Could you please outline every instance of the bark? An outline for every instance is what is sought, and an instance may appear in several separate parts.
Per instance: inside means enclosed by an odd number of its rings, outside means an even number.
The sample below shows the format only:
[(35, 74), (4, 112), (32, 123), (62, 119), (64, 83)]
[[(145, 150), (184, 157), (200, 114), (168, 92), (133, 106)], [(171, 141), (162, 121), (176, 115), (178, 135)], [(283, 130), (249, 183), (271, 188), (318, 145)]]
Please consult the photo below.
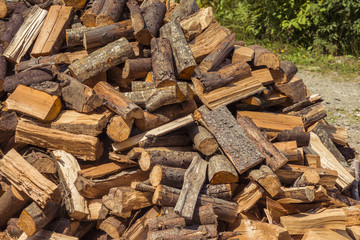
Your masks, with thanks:
[(135, 0), (131, 0), (133, 1), (128, 1), (126, 4), (128, 8), (130, 11), (131, 20), (132, 24), (132, 29), (133, 27), (135, 37), (138, 42), (143, 45), (149, 45), (152, 37), (151, 33), (147, 27), (146, 27), (144, 19), (137, 1)]
[(185, 35), (188, 42), (192, 40), (196, 37), (210, 25), (214, 18), (212, 7), (208, 7), (206, 8), (202, 8), (197, 12), (183, 19), (180, 23)]
[(203, 127), (195, 124), (193, 124), (187, 128), (189, 136), (190, 136), (194, 144), (194, 148), (201, 152), (203, 154), (207, 156), (209, 156), (213, 154), (217, 151), (218, 147), (218, 144), (214, 137), (212, 136), (210, 132)]
[(126, 59), (122, 74), (122, 78), (129, 79), (138, 79), (145, 78), (147, 74), (151, 71), (152, 67), (152, 59), (150, 58), (138, 58), (134, 59)]
[(96, 18), (96, 26), (104, 26), (113, 24), (119, 21), (123, 12), (125, 6), (126, 0), (108, 0), (110, 1), (105, 1), (103, 5), (101, 10)]
[(249, 177), (250, 179), (255, 181), (261, 185), (271, 196), (272, 197), (276, 196), (280, 191), (281, 186), (282, 186), (279, 179), (275, 173), (267, 166), (266, 165), (262, 165), (259, 170), (253, 170), (249, 173)]
[(229, 160), (223, 155), (215, 155), (210, 158), (209, 162), (208, 173), (208, 177), (210, 184), (216, 185), (217, 184), (234, 183), (238, 182), (239, 178), (235, 168), (234, 167)]
[(4, 88), (4, 81), (6, 77), (7, 73), (7, 63), (5, 59), (2, 55), (4, 53), (4, 49), (3, 45), (0, 45), (0, 92), (2, 92)]
[(199, 7), (196, 2), (195, 0), (182, 0), (178, 6), (167, 16), (165, 17), (164, 22), (167, 23), (177, 20), (178, 21), (180, 21), (192, 14), (198, 11), (199, 11)]
[(305, 147), (309, 145), (310, 138), (310, 134), (303, 131), (303, 128), (297, 127), (292, 130), (285, 130), (281, 132), (277, 135), (276, 140), (280, 142), (291, 141), (296, 141), (298, 147)]
[(112, 216), (109, 217), (100, 223), (99, 228), (100, 229), (107, 233), (108, 235), (114, 239), (119, 238), (120, 238), (125, 231), (126, 230), (126, 226), (123, 224), (119, 218)]
[[(162, 25), (166, 10), (166, 7), (164, 3), (158, 0), (154, 0), (142, 10), (142, 13), (146, 27), (150, 31), (151, 35), (152, 38), (157, 37), (158, 37), (158, 33), (161, 26)], [(147, 44), (144, 45), (150, 45), (150, 41), (148, 41)]]
[(149, 112), (152, 112), (164, 106), (182, 102), (185, 100), (185, 96), (181, 91), (177, 85), (175, 86), (171, 86), (162, 88), (158, 88), (156, 92), (149, 97), (146, 102), (145, 107)]
[(96, 27), (82, 27), (80, 28), (66, 29), (66, 41), (67, 47), (71, 47), (84, 45), (83, 44), (84, 40), (84, 33), (91, 30), (95, 28)]
[(155, 165), (151, 171), (149, 177), (151, 185), (157, 187), (155, 186), (161, 185), (159, 184), (166, 185), (172, 187), (181, 189), (183, 185), (184, 177), (186, 171), (185, 169), (170, 167), (163, 166), (159, 165)]

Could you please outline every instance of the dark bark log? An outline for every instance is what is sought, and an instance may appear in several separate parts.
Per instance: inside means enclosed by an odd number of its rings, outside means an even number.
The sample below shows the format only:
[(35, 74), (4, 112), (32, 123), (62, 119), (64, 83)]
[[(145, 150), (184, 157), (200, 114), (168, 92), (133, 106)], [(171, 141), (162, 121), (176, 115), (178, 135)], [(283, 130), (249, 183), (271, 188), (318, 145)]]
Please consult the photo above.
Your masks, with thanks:
[[(158, 0), (154, 0), (147, 6), (142, 10), (143, 17), (147, 28), (150, 32), (152, 38), (157, 37), (158, 37), (158, 33), (161, 26), (162, 25), (166, 10), (166, 7), (164, 3)], [(150, 45), (150, 41), (149, 41), (144, 44), (146, 45)]]
[(66, 29), (66, 41), (67, 47), (69, 47), (80, 46), (84, 44), (84, 33), (93, 29), (95, 29), (95, 27), (88, 27), (82, 26), (84, 27), (70, 29)]
[(85, 26), (90, 27), (95, 27), (96, 25), (96, 18), (97, 16), (100, 12), (103, 7), (105, 0), (90, 0), (87, 7), (88, 8), (85, 12), (81, 17), (81, 20)]
[(294, 77), (298, 70), (295, 64), (290, 61), (280, 61), (280, 71), (281, 69), (284, 73), (286, 77), (286, 82), (288, 82)]
[(5, 52), (4, 51), (3, 45), (0, 45), (0, 92), (2, 92), (4, 87), (3, 85), (7, 74), (7, 62), (3, 56), (1, 55)]
[(303, 108), (311, 105), (317, 102), (322, 101), (322, 97), (320, 95), (316, 94), (314, 95), (312, 95), (304, 100), (297, 103), (295, 103), (287, 107), (282, 110), (282, 113), (289, 113), (289, 112), (301, 110)]
[(137, 1), (135, 0), (131, 0), (133, 1), (128, 1), (126, 4), (129, 10), (130, 10), (130, 14), (132, 23), (132, 29), (133, 27), (135, 37), (138, 42), (143, 45), (149, 45), (152, 37), (151, 33), (147, 27), (146, 27), (144, 19)]
[(152, 112), (164, 106), (182, 102), (185, 100), (185, 96), (182, 92), (177, 85), (175, 86), (171, 86), (162, 88), (158, 88), (156, 92), (150, 96), (147, 100), (145, 107), (149, 112)]
[(152, 138), (147, 140), (147, 141), (140, 144), (139, 145), (139, 146), (144, 148), (153, 147), (176, 147), (189, 146), (191, 142), (191, 140), (188, 136), (187, 134), (172, 134), (168, 135), (162, 136)]
[(122, 78), (127, 79), (140, 79), (145, 78), (147, 74), (151, 71), (152, 67), (152, 59), (150, 58), (137, 58), (135, 59), (126, 59), (124, 67), (122, 73)]
[(308, 92), (307, 88), (302, 79), (298, 78), (299, 77), (294, 76), (291, 81), (284, 84), (276, 84), (275, 87), (281, 92), (292, 99), (297, 102), (300, 102), (306, 99), (307, 97)]
[(297, 127), (292, 130), (285, 130), (281, 132), (277, 135), (276, 140), (277, 141), (281, 142), (292, 141), (296, 140), (297, 146), (300, 147), (306, 147), (309, 145), (310, 139), (310, 134), (303, 131), (303, 128), (299, 127)]
[(0, 144), (3, 149), (5, 148), (8, 141), (14, 136), (18, 120), (17, 121), (17, 116), (15, 112), (10, 112), (12, 113), (6, 112), (0, 112)]
[(101, 9), (101, 10), (96, 18), (96, 26), (103, 26), (110, 25), (119, 21), (123, 12), (126, 1), (127, 0), (107, 0), (109, 1), (105, 1)]

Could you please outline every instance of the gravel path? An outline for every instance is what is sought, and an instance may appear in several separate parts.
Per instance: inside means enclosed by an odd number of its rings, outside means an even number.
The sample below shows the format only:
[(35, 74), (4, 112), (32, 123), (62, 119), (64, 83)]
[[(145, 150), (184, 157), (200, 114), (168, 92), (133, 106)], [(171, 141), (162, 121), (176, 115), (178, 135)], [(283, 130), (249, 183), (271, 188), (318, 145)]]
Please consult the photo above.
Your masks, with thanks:
[(324, 100), (323, 105), (326, 110), (328, 115), (326, 120), (333, 125), (345, 127), (348, 129), (348, 137), (349, 145), (355, 149), (360, 155), (360, 81), (356, 82), (348, 81), (342, 81), (331, 77), (325, 76), (319, 73), (309, 72), (310, 71), (300, 70), (297, 75), (303, 79), (311, 94), (320, 94)]

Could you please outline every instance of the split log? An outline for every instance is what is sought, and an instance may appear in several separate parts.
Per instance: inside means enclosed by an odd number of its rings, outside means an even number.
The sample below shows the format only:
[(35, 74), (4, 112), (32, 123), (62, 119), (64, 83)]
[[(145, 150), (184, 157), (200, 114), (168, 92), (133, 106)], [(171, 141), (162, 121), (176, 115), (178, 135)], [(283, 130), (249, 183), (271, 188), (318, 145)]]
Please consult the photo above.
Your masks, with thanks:
[(238, 206), (237, 208), (237, 212), (240, 213), (245, 212), (251, 209), (257, 202), (263, 196), (264, 190), (260, 185), (252, 181), (241, 191), (241, 192), (234, 197), (233, 201), (237, 202)]
[(0, 112), (0, 144), (2, 147), (2, 149), (5, 149), (5, 147), (8, 143), (9, 139), (13, 138), (15, 134), (16, 126), (18, 122), (16, 113), (14, 112)]
[(201, 152), (203, 154), (207, 156), (209, 156), (213, 154), (217, 151), (218, 147), (218, 143), (208, 130), (205, 128), (196, 124), (192, 124), (194, 125), (190, 125), (187, 129), (188, 133), (194, 144), (194, 148)]
[(283, 113), (287, 113), (300, 110), (313, 104), (317, 102), (322, 101), (322, 97), (320, 95), (316, 94), (310, 96), (304, 100), (301, 101), (293, 104), (287, 107), (282, 110)]
[[(252, 72), (252, 76), (253, 76), (259, 80), (263, 85), (267, 85), (273, 83), (274, 81), (274, 80), (268, 68), (260, 68), (262, 69), (253, 70)], [(269, 106), (269, 103), (268, 104)]]
[(163, 215), (165, 216), (156, 217), (154, 218), (149, 220), (148, 223), (149, 232), (156, 231), (160, 231), (170, 229), (174, 229), (174, 228), (178, 229), (182, 229), (186, 227), (186, 219), (175, 214), (174, 214)]
[(219, 23), (214, 20), (207, 28), (207, 29), (189, 43), (190, 48), (195, 59), (196, 63), (200, 63), (203, 59), (215, 49), (218, 44), (228, 37), (231, 32), (231, 31), (221, 26), (220, 25)]
[(265, 156), (266, 164), (274, 171), (278, 169), (282, 166), (287, 163), (288, 159), (274, 146), (267, 140), (259, 129), (250, 118), (246, 117), (242, 117), (238, 116), (237, 120), (242, 128), (247, 134), (248, 136), (256, 146), (260, 153), (261, 153)]
[(29, 239), (33, 240), (52, 239), (71, 240), (78, 240), (79, 238), (62, 234), (57, 233), (50, 231), (42, 229), (39, 231), (34, 235), (30, 237), (28, 237), (26, 233), (24, 233), (20, 236), (18, 240), (25, 240)]
[(308, 127), (321, 120), (322, 119), (324, 119), (327, 115), (325, 110), (321, 103), (316, 103), (312, 105), (311, 105), (300, 110), (296, 112), (291, 112), (287, 114), (295, 116), (301, 116), (303, 120), (305, 128), (306, 127)]
[(70, 6), (74, 7), (75, 11), (76, 11), (80, 10), (84, 8), (87, 2), (88, 1), (82, 0), (64, 0), (64, 2), (66, 6)]
[(103, 99), (105, 105), (111, 109), (116, 113), (118, 114), (126, 120), (132, 118), (141, 118), (143, 117), (143, 113), (142, 109), (128, 99), (121, 93), (115, 90), (111, 85), (106, 82), (99, 82), (94, 88), (94, 90), (99, 97)]
[(58, 189), (56, 185), (52, 182), (47, 179), (36, 169), (24, 159), (22, 157), (16, 150), (12, 149), (0, 160), (0, 171), (3, 176), (18, 190), (23, 192), (27, 195), (38, 204), (43, 208), (48, 202), (56, 197)]
[(210, 24), (213, 21), (214, 17), (212, 7), (208, 7), (206, 8), (202, 8), (198, 11), (180, 21), (180, 24), (186, 38), (188, 42), (189, 42), (202, 33)]
[[(82, 39), (82, 43), (85, 49), (89, 49), (97, 47), (101, 47), (113, 42), (121, 38), (134, 39), (133, 30), (131, 26), (131, 20), (127, 20), (109, 25), (87, 29), (84, 29)], [(114, 66), (116, 65), (118, 64), (114, 64)]]
[(124, 67), (122, 73), (122, 78), (129, 79), (138, 79), (145, 78), (147, 74), (151, 71), (152, 67), (152, 59), (150, 58), (137, 58), (135, 59), (126, 59)]
[(96, 18), (97, 16), (100, 12), (103, 7), (105, 0), (92, 0), (94, 1), (90, 1), (88, 5), (89, 7), (89, 8), (85, 10), (84, 14), (81, 16), (81, 20), (83, 24), (87, 27), (95, 27), (96, 25)]
[(206, 124), (206, 126), (215, 137), (219, 144), (222, 148), (226, 155), (230, 160), (240, 174), (251, 168), (259, 163), (264, 160), (264, 155), (260, 153), (256, 147), (247, 135), (247, 134), (232, 115), (228, 109), (225, 106), (217, 108), (216, 110), (210, 112), (206, 107), (202, 109), (196, 110), (200, 113), (202, 121)]
[(111, 163), (105, 163), (97, 166), (91, 167), (81, 170), (78, 171), (77, 174), (85, 178), (92, 179), (101, 178), (105, 176), (113, 174), (121, 171), (122, 170), (128, 169), (135, 166), (135, 164), (127, 163), (109, 162)]
[[(156, 0), (154, 0), (141, 10), (144, 20), (146, 26), (150, 33), (151, 38), (158, 37), (159, 30), (163, 22), (163, 19), (165, 15), (166, 10), (166, 6), (164, 2)], [(150, 40), (152, 39), (150, 39), (146, 42), (144, 42), (144, 45), (150, 45)]]
[(256, 170), (252, 170), (249, 174), (249, 178), (255, 181), (261, 185), (272, 197), (276, 196), (280, 191), (281, 185), (280, 181), (276, 174), (267, 166), (265, 165), (261, 165), (260, 169)]
[(33, 84), (30, 85), (30, 87), (36, 90), (38, 90), (46, 93), (52, 95), (59, 96), (60, 98), (61, 94), (61, 88), (60, 83), (49, 81), (44, 81), (44, 82)]
[[(215, 69), (221, 65), (228, 56), (234, 48), (235, 36), (237, 35), (233, 33), (223, 40), (214, 48), (210, 54), (206, 56), (204, 60), (199, 64), (199, 70), (201, 74), (206, 75), (207, 72)], [(222, 85), (226, 85), (225, 81), (226, 82), (230, 82), (235, 79), (239, 78), (244, 74), (244, 72), (247, 68), (242, 66), (248, 66), (248, 64), (243, 61), (233, 62), (233, 63), (218, 70), (219, 76), (222, 81)], [(237, 63), (241, 63), (242, 64), (239, 70), (239, 65), (234, 70), (229, 67)], [(230, 74), (225, 72), (225, 68), (229, 71), (233, 71), (236, 73)], [(206, 86), (205, 88), (206, 91), (210, 91)], [(213, 81), (217, 81), (216, 77)], [(250, 75), (250, 72), (247, 73)], [(212, 85), (212, 83), (209, 84)], [(250, 71), (250, 67), (249, 68)]]
[(297, 102), (300, 102), (306, 99), (308, 94), (307, 88), (302, 79), (301, 79), (296, 76), (294, 76), (290, 82), (283, 84), (279, 84), (275, 85), (278, 90), (283, 93), (290, 98)]
[(200, 194), (204, 194), (210, 197), (212, 197), (222, 199), (229, 201), (231, 201), (233, 194), (233, 189), (234, 187), (230, 184), (225, 184), (211, 185), (209, 184), (207, 185), (201, 189)]
[(153, 94), (148, 98), (145, 107), (149, 112), (152, 112), (160, 108), (160, 107), (168, 105), (182, 102), (185, 100), (185, 96), (176, 84), (175, 86), (171, 86), (162, 88), (160, 88)]
[(128, 41), (124, 38), (121, 38), (93, 52), (86, 57), (78, 60), (74, 62), (68, 67), (72, 75), (76, 77), (79, 81), (83, 82), (88, 79), (100, 73), (108, 70), (114, 66), (118, 65), (122, 63), (127, 59), (135, 56), (132, 48)]
[(39, 34), (35, 42), (31, 52), (31, 56), (36, 57), (42, 56), (51, 55), (58, 53), (63, 43), (65, 35), (65, 29), (68, 28), (73, 17), (73, 7), (62, 6), (58, 5), (54, 5), (50, 7), (50, 8), (46, 18)]
[(7, 59), (12, 62), (19, 63), (21, 59), (26, 53), (35, 40), (40, 31), (41, 28), (45, 20), (45, 18), (48, 12), (42, 9), (37, 6), (34, 6), (28, 15), (7, 47), (3, 55)]
[[(197, 202), (197, 206), (203, 206), (210, 203), (213, 206), (214, 212), (218, 217), (219, 220), (227, 222), (234, 222), (236, 218), (237, 214), (237, 204), (232, 202), (227, 201), (220, 199), (208, 197), (204, 195), (199, 195)], [(180, 194), (178, 189), (174, 189), (166, 186), (159, 185), (156, 189), (153, 196), (153, 203), (158, 205), (167, 206), (175, 206)]]
[(255, 66), (265, 66), (270, 69), (278, 70), (280, 66), (280, 62), (278, 58), (275, 53), (273, 53), (270, 51), (258, 45), (252, 45), (247, 47), (251, 49), (254, 51), (254, 57), (252, 63)]
[(108, 121), (105, 115), (93, 113), (89, 114), (78, 113), (78, 112), (71, 110), (66, 110), (61, 112), (57, 118), (51, 123), (51, 128), (75, 134), (80, 134), (85, 135), (96, 136), (100, 134), (105, 127)]
[(239, 178), (235, 168), (234, 167), (228, 159), (223, 155), (215, 155), (210, 158), (209, 162), (208, 171), (208, 177), (210, 184), (214, 185), (221, 184), (230, 183), (234, 183), (238, 182)]
[(298, 150), (297, 146), (296, 141), (289, 141), (285, 142), (277, 142), (272, 144), (290, 161), (298, 161)]
[(203, 86), (205, 92), (209, 92), (213, 90), (227, 85), (234, 81), (241, 79), (242, 79), (251, 75), (251, 71), (250, 67), (246, 62), (242, 61), (239, 61), (232, 64), (226, 66), (222, 68), (215, 72), (209, 72), (204, 74), (200, 80), (200, 81)]
[(97, 199), (91, 199), (87, 200), (87, 207), (89, 211), (89, 213), (84, 220), (88, 221), (103, 220), (105, 219), (108, 214), (108, 210), (107, 209), (103, 207), (101, 198)]
[(345, 232), (341, 232), (341, 233), (330, 229), (322, 228), (314, 228), (310, 229), (307, 229), (304, 234), (302, 238), (302, 240), (344, 240), (353, 239)]
[(106, 1), (104, 2), (100, 12), (98, 14), (96, 18), (96, 26), (103, 26), (110, 25), (119, 21), (120, 19), (125, 6), (126, 1), (125, 0), (115, 1), (117, 0), (114, 0), (110, 1)]
[(233, 63), (241, 60), (242, 61), (250, 62), (253, 60), (254, 56), (254, 50), (250, 48), (241, 46), (235, 46), (234, 53), (233, 51), (232, 61)]
[(17, 86), (21, 84), (22, 85), (29, 86), (32, 84), (40, 83), (44, 81), (50, 81), (54, 78), (51, 71), (51, 67), (43, 67), (45, 68), (28, 69), (30, 70), (20, 72), (20, 73), (6, 77), (4, 80), (4, 91), (7, 92), (12, 92), (15, 90)]
[(278, 134), (277, 135), (275, 140), (280, 142), (295, 141), (296, 141), (297, 147), (306, 147), (309, 145), (310, 139), (310, 134), (306, 132), (304, 132), (302, 127), (295, 127), (294, 129), (290, 130), (288, 129), (284, 130)]
[(98, 138), (91, 136), (85, 135), (81, 135), (69, 133), (58, 130), (35, 125), (34, 123), (28, 122), (21, 118), (16, 128), (15, 143), (23, 143), (30, 144), (36, 146), (53, 150), (63, 150), (74, 155), (79, 158), (86, 161), (93, 161), (98, 160), (101, 156), (103, 152), (103, 148), (101, 143)]
[(123, 224), (119, 218), (112, 216), (109, 217), (100, 223), (99, 228), (100, 229), (107, 233), (108, 235), (114, 239), (119, 238), (120, 238), (125, 231), (126, 229), (125, 225)]
[(315, 154), (310, 154), (306, 153), (305, 156), (305, 161), (306, 165), (312, 168), (321, 168), (320, 156)]
[(185, 147), (190, 145), (191, 144), (191, 140), (187, 134), (174, 134), (172, 133), (167, 135), (156, 137), (149, 139), (148, 139), (144, 142), (140, 143), (139, 146), (144, 148), (159, 147)]
[(153, 80), (156, 87), (162, 87), (176, 85), (176, 80), (173, 60), (173, 56), (170, 41), (163, 37), (158, 38), (151, 38), (151, 57)]
[(190, 80), (192, 76), (196, 66), (196, 62), (195, 61), (189, 45), (188, 44), (178, 21), (174, 21), (166, 24), (160, 28), (160, 36), (169, 40), (171, 45), (173, 55), (175, 62), (177, 73), (179, 78), (185, 80)]
[(279, 203), (289, 204), (292, 203), (309, 203), (314, 201), (315, 199), (315, 188), (311, 186), (305, 186), (307, 187), (302, 187), (286, 188), (282, 187), (279, 193), (273, 198), (277, 199)]
[(2, 56), (4, 52), (4, 48), (3, 45), (0, 45), (0, 91), (1, 93), (4, 89), (4, 81), (6, 77), (7, 73), (7, 63), (4, 57)]
[(280, 63), (279, 70), (272, 70), (271, 72), (274, 78), (275, 82), (275, 84), (284, 84), (290, 81), (294, 77), (298, 70), (294, 63), (293, 63), (290, 61), (280, 61)]
[(22, 210), (26, 204), (28, 202), (29, 198), (26, 194), (22, 192), (17, 190), (14, 186), (9, 186), (5, 192), (0, 198), (0, 212), (1, 216), (0, 223), (0, 228), (2, 228), (6, 226), (8, 221), (16, 214)]
[(181, 168), (168, 167), (159, 165), (155, 165), (152, 169), (149, 176), (150, 181), (151, 185), (156, 187), (157, 186), (161, 184), (163, 184), (172, 187), (181, 189), (183, 185), (184, 178), (186, 170)]
[(66, 107), (82, 113), (88, 113), (94, 110), (99, 107), (103, 104), (101, 99), (95, 94), (94, 90), (78, 81), (74, 78), (66, 74), (62, 73), (58, 73), (57, 76), (59, 80), (68, 81), (69, 85), (62, 87), (62, 99), (65, 103)]
[(127, 169), (129, 170), (124, 170), (119, 173), (115, 174), (103, 179), (92, 179), (90, 180), (80, 176), (76, 179), (75, 185), (80, 194), (85, 197), (90, 199), (95, 198), (99, 198), (109, 193), (110, 189), (114, 187), (125, 186), (130, 186), (133, 181), (143, 181), (149, 178), (149, 173), (141, 170), (135, 169)]
[(45, 209), (42, 209), (34, 202), (31, 204), (23, 210), (20, 216), (17, 224), (24, 232), (27, 236), (31, 236), (33, 235), (44, 227), (49, 223), (56, 217), (58, 212), (60, 208), (59, 205), (52, 203), (47, 204), (44, 208)]
[(134, 119), (132, 118), (126, 120), (120, 116), (116, 115), (109, 121), (106, 132), (109, 138), (110, 138), (114, 141), (118, 141), (119, 142), (126, 140), (130, 135), (134, 121)]
[(359, 240), (360, 238), (360, 227), (358, 226), (349, 226), (351, 227), (347, 227), (346, 230), (350, 237), (355, 240)]
[(321, 124), (321, 128), (325, 130), (331, 140), (336, 144), (343, 145), (347, 145), (348, 141), (348, 136), (347, 129), (343, 127), (340, 127), (327, 124), (329, 125), (327, 125)]
[(79, 46), (83, 45), (84, 39), (84, 33), (91, 30), (95, 28), (96, 27), (83, 27), (85, 26), (78, 28), (66, 29), (66, 34), (65, 32), (66, 37), (66, 41), (67, 47), (70, 47)]
[(130, 12), (131, 21), (132, 23), (132, 27), (134, 31), (134, 35), (136, 39), (140, 44), (145, 45), (149, 45), (152, 37), (151, 33), (145, 24), (144, 18), (142, 14), (139, 6), (137, 1), (135, 0), (131, 0), (133, 1), (128, 1), (126, 4)]
[(164, 18), (164, 22), (167, 23), (177, 20), (178, 21), (180, 21), (192, 14), (198, 11), (199, 11), (199, 7), (196, 2), (195, 0), (182, 0), (179, 5), (178, 4), (172, 12)]
[(217, 229), (217, 225), (195, 225), (190, 227), (184, 228), (179, 230), (175, 228), (171, 229), (156, 231), (150, 231), (148, 234), (147, 239), (152, 240), (168, 238), (175, 239), (179, 239), (183, 240), (190, 239), (217, 239), (218, 234)]
[(308, 170), (307, 170), (302, 174), (295, 180), (293, 187), (299, 187), (310, 186), (314, 186), (318, 184), (320, 180), (320, 176), (318, 172), (314, 169), (310, 169)]
[(116, 187), (111, 189), (110, 188), (110, 193), (102, 197), (103, 204), (106, 208), (110, 210), (110, 214), (112, 214), (121, 217), (126, 218), (131, 216), (131, 211), (140, 209), (148, 207), (152, 205), (152, 200), (153, 192), (145, 192), (137, 191), (129, 187)]
[(124, 96), (136, 104), (141, 107), (145, 107), (145, 105), (148, 100), (153, 94), (157, 92), (157, 89), (153, 88), (155, 89), (149, 89), (142, 91), (141, 91), (123, 92)]
[(80, 195), (75, 186), (75, 181), (77, 177), (79, 171), (81, 170), (78, 161), (70, 154), (62, 150), (52, 151), (57, 160), (56, 165), (58, 170), (58, 174), (60, 178), (60, 185), (61, 183), (65, 204), (67, 212), (71, 218), (81, 221), (84, 218), (90, 213), (87, 207), (87, 203), (84, 197)]

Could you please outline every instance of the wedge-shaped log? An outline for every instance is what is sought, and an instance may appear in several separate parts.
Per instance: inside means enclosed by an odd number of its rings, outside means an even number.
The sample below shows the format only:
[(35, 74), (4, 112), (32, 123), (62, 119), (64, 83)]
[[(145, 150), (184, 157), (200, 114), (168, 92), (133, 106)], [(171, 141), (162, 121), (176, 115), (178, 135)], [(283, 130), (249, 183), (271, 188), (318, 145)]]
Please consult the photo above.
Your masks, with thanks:
[(276, 175), (268, 166), (264, 165), (263, 165), (257, 170), (252, 170), (249, 174), (249, 178), (257, 182), (273, 197), (277, 195), (280, 191), (281, 185), (279, 178)]
[(3, 55), (8, 60), (15, 63), (19, 63), (21, 59), (26, 53), (35, 40), (40, 31), (43, 24), (44, 24), (45, 18), (48, 12), (48, 11), (42, 9), (36, 5), (31, 10), (27, 17), (7, 47)]
[(25, 193), (35, 202), (41, 207), (45, 207), (45, 205), (53, 199), (53, 201), (58, 193), (58, 189), (57, 185), (47, 179), (36, 169), (29, 163), (15, 150), (11, 149), (0, 161), (0, 169), (1, 175), (5, 177), (16, 189)]
[(153, 94), (148, 98), (146, 103), (145, 106), (148, 111), (151, 112), (155, 111), (155, 110), (160, 108), (160, 107), (172, 104), (179, 103), (185, 100), (185, 96), (184, 95), (178, 87), (176, 84), (175, 86), (171, 86), (162, 88), (160, 88)]
[(131, 46), (125, 38), (121, 38), (93, 52), (86, 57), (78, 60), (72, 63), (69, 67), (69, 69), (72, 75), (82, 82), (98, 74), (106, 71), (113, 67), (122, 63), (129, 58), (134, 58), (135, 54)]
[(279, 84), (275, 85), (278, 90), (295, 101), (298, 102), (302, 101), (306, 99), (308, 95), (308, 91), (302, 79), (301, 79), (296, 76), (294, 76), (291, 80), (290, 82), (283, 84)]
[(74, 155), (79, 158), (86, 161), (93, 161), (98, 160), (101, 156), (103, 152), (103, 148), (101, 143), (98, 138), (91, 136), (85, 135), (81, 135), (69, 133), (55, 129), (53, 129), (36, 125), (33, 123), (26, 121), (22, 119), (19, 122), (16, 129), (15, 140), (16, 143), (22, 143), (29, 144), (40, 147), (47, 148), (53, 150), (63, 150)]
[(199, 35), (208, 27), (213, 20), (214, 18), (212, 7), (208, 7), (206, 8), (201, 8), (200, 10), (185, 18), (180, 22), (181, 27), (188, 42), (192, 40)]
[(254, 55), (253, 62), (252, 62), (254, 66), (265, 66), (270, 69), (278, 70), (280, 66), (280, 62), (276, 54), (258, 45), (252, 45), (247, 47), (253, 50), (254, 50)]
[(34, 57), (44, 56), (48, 55), (52, 55), (59, 52), (61, 46), (64, 40), (65, 34), (65, 29), (69, 28), (73, 15), (73, 8), (65, 6), (58, 5), (54, 5), (50, 7), (50, 8), (44, 23), (32, 49), (31, 54)]

